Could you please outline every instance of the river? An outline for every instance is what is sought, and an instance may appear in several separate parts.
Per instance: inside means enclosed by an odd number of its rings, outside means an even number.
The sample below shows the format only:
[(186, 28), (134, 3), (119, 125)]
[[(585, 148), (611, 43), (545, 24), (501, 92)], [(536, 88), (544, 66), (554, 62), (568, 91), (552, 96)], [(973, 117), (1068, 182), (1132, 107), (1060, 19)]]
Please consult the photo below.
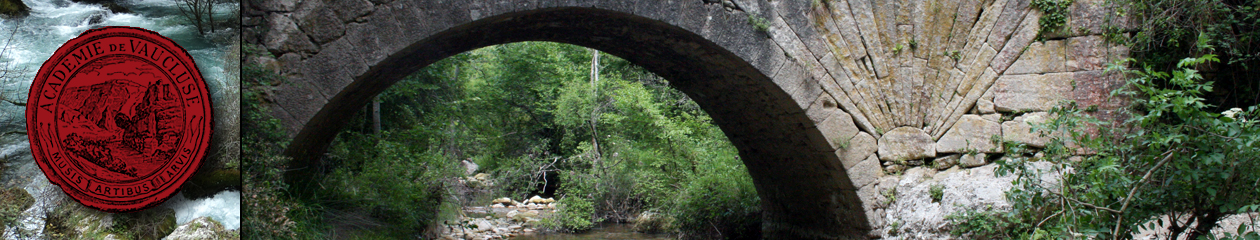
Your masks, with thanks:
[(631, 230), (632, 224), (604, 223), (586, 232), (578, 234), (549, 233), (543, 234), (529, 234), (516, 237), (511, 239), (522, 240), (657, 240), (676, 239), (666, 234), (648, 234), (635, 232)]
[[(130, 9), (133, 13), (113, 13), (100, 5), (75, 3), (67, 0), (22, 0), (32, 9), (29, 16), (18, 18), (0, 18), (0, 47), (6, 47), (0, 53), (0, 158), (4, 165), (0, 183), (7, 187), (22, 187), (37, 199), (33, 207), (25, 211), (19, 227), (36, 233), (35, 237), (41, 237), (43, 211), (54, 207), (64, 195), (57, 187), (48, 183), (31, 155), (25, 131), (25, 101), (31, 83), (40, 66), (63, 43), (87, 30), (107, 26), (129, 26), (149, 29), (169, 38), (188, 50), (202, 73), (213, 100), (225, 100), (215, 104), (216, 111), (225, 106), (234, 110), (239, 103), (224, 104), (230, 101), (239, 101), (239, 78), (234, 71), (225, 71), (225, 68), (237, 68), (228, 61), (240, 61), (226, 53), (238, 47), (231, 44), (236, 38), (237, 29), (226, 29), (202, 36), (194, 27), (185, 25), (173, 0), (121, 0), (119, 4)], [(178, 195), (161, 205), (175, 210), (178, 225), (198, 217), (207, 216), (224, 224), (225, 228), (238, 229), (240, 220), (240, 194), (236, 191), (223, 191), (209, 198), (190, 200)], [(216, 19), (230, 19), (238, 7), (236, 3), (216, 4)], [(216, 122), (236, 122), (222, 120), (219, 116), (239, 115), (233, 110), (230, 114), (216, 115)]]

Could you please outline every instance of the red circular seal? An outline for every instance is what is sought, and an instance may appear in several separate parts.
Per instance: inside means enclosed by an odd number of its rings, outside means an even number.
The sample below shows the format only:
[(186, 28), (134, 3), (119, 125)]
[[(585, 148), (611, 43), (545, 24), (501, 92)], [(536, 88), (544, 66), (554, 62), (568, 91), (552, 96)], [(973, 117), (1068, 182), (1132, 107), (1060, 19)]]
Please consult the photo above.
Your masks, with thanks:
[(154, 32), (134, 27), (105, 27), (88, 31), (62, 45), (41, 67), (30, 89), (26, 111), (28, 134), (34, 158), (51, 183), (59, 185), (66, 194), (84, 205), (107, 212), (126, 212), (142, 210), (159, 204), (172, 196), (197, 169), (206, 153), (212, 131), (211, 108), (205, 83), (190, 55), (173, 41)]

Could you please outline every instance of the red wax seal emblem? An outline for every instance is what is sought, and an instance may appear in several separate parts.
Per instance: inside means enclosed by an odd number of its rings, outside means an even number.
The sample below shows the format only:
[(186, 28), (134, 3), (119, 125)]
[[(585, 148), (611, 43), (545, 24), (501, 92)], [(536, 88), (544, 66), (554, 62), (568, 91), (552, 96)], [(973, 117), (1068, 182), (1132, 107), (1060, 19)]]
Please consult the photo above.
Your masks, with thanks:
[(110, 212), (139, 211), (159, 204), (171, 197), (199, 166), (208, 146), (211, 133), (211, 108), (205, 83), (190, 55), (173, 41), (154, 32), (139, 28), (125, 27), (105, 27), (88, 31), (62, 45), (41, 67), (30, 89), (26, 113), (28, 133), (33, 155), (50, 182), (59, 186), (68, 196), (89, 207)]

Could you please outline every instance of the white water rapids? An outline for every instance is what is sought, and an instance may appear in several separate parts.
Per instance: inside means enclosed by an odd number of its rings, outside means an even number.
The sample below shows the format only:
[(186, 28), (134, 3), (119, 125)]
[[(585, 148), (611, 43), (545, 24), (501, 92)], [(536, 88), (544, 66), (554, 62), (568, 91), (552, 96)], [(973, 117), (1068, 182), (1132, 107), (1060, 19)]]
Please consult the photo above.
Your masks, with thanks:
[[(30, 85), (40, 66), (60, 45), (87, 30), (107, 26), (129, 26), (149, 29), (169, 38), (188, 50), (203, 75), (211, 95), (216, 98), (239, 94), (239, 78), (225, 76), (226, 61), (239, 61), (239, 58), (224, 55), (235, 46), (229, 45), (238, 29), (222, 29), (203, 37), (179, 15), (174, 0), (121, 0), (119, 4), (130, 9), (132, 13), (113, 13), (100, 5), (75, 3), (67, 0), (23, 0), (31, 9), (30, 16), (18, 18), (0, 18), (0, 56), (0, 158), (5, 166), (0, 174), (0, 185), (22, 187), (36, 199), (34, 206), (25, 211), (18, 228), (35, 234), (35, 238), (42, 238), (44, 211), (53, 209), (65, 196), (58, 187), (50, 184), (32, 158), (26, 136), (24, 105)], [(238, 229), (240, 221), (240, 192), (225, 191), (208, 198), (189, 200), (180, 195), (174, 196), (161, 206), (175, 210), (178, 225), (198, 217), (207, 216), (222, 223), (229, 229)], [(234, 3), (216, 4), (216, 19), (234, 18), (233, 10), (239, 7)], [(4, 229), (3, 236), (11, 237), (16, 228)]]

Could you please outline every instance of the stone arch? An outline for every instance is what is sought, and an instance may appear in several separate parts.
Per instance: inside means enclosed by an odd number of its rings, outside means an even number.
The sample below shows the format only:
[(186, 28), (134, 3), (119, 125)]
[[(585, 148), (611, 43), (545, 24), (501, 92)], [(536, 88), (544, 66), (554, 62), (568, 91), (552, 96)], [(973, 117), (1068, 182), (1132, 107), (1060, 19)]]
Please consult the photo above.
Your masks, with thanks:
[[(271, 30), (263, 41), (270, 51), (277, 54), (288, 82), (277, 88), (273, 114), (280, 117), (285, 126), (295, 134), (285, 153), (295, 158), (292, 167), (299, 170), (317, 160), (343, 123), (338, 117), (352, 114), (378, 93), (406, 75), (436, 61), (474, 48), (519, 41), (552, 41), (591, 47), (626, 59), (671, 81), (672, 85), (694, 99), (709, 114), (737, 148), (756, 185), (763, 204), (763, 233), (768, 238), (809, 239), (861, 238), (872, 229), (854, 183), (836, 151), (838, 138), (819, 130), (819, 126), (835, 125), (832, 130), (844, 128), (849, 138), (858, 133), (851, 116), (843, 111), (806, 70), (769, 37), (762, 14), (772, 12), (767, 3), (706, 3), (699, 1), (645, 1), (584, 3), (563, 1), (495, 2), (462, 1), (446, 2), (412, 1), (377, 2), (355, 1), (262, 2)], [(298, 179), (305, 171), (293, 171), (289, 179)]]
[(484, 46), (519, 41), (551, 41), (586, 46), (617, 55), (666, 78), (701, 105), (739, 150), (763, 201), (763, 231), (767, 238), (808, 239), (856, 238), (881, 235), (871, 229), (883, 227), (885, 200), (879, 191), (897, 186), (896, 178), (885, 178), (884, 168), (892, 169), (952, 156), (960, 166), (985, 165), (984, 158), (958, 158), (963, 152), (1002, 153), (994, 138), (1037, 146), (1047, 140), (1028, 129), (1060, 101), (1071, 100), (1083, 106), (1099, 106), (1096, 116), (1114, 121), (1123, 102), (1110, 99), (1106, 94), (1123, 83), (1101, 71), (1106, 60), (1126, 56), (1127, 48), (1106, 45), (1101, 36), (1108, 9), (1097, 0), (1076, 1), (1066, 10), (1064, 30), (1042, 32), (1038, 21), (1044, 13), (1031, 7), (1031, 0), (773, 0), (655, 0), (651, 1), (585, 0), (263, 0), (245, 2), (244, 41), (264, 44), (278, 58), (272, 62), (289, 81), (275, 88), (272, 110), (294, 137), (286, 151), (300, 168), (320, 155), (342, 123), (335, 118), (352, 112), (401, 77), (445, 57)]

